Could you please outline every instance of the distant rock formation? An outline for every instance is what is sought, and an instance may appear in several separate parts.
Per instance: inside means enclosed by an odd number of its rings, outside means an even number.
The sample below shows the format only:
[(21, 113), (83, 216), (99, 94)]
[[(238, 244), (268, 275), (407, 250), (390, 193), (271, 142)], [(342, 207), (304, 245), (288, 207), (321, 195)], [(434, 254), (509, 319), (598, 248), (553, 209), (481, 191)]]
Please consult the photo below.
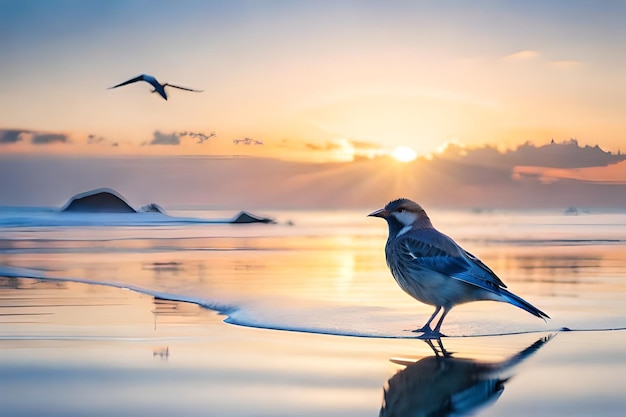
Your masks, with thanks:
[(79, 194), (71, 198), (65, 206), (61, 210), (61, 212), (103, 213), (137, 213), (118, 193), (110, 189), (103, 188), (89, 191)]
[(263, 217), (257, 216), (244, 211), (239, 212), (230, 222), (235, 224), (248, 223), (275, 223), (274, 219)]
[[(102, 188), (81, 193), (71, 198), (65, 206), (61, 210), (61, 212), (87, 213), (159, 213), (167, 216), (164, 209), (156, 203), (152, 203), (142, 206), (138, 211), (133, 208), (114, 190), (106, 188)], [(259, 223), (275, 224), (273, 219), (254, 215), (245, 211), (241, 211), (236, 216), (229, 220), (206, 220), (206, 222), (215, 223), (232, 223), (236, 224)]]
[(145, 213), (152, 212), (166, 214), (164, 209), (159, 205), (155, 203), (151, 203), (141, 207), (138, 211), (141, 212), (147, 212)]
[(588, 214), (591, 212), (588, 210), (582, 210), (578, 208), (571, 206), (564, 211), (565, 216), (566, 215), (571, 215), (576, 216), (582, 214)]

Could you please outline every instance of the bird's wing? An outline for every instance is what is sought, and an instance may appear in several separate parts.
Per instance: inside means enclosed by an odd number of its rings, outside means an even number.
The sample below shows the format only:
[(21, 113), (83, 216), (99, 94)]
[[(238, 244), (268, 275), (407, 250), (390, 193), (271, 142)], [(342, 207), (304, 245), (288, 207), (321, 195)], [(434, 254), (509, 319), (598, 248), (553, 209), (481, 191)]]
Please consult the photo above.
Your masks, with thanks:
[(464, 250), (465, 256), (477, 267), (481, 269), (486, 273), (491, 276), (494, 281), (501, 287), (505, 288), (507, 287), (495, 273), (486, 265), (478, 258), (474, 255)]
[(203, 90), (192, 89), (190, 88), (179, 86), (167, 83), (163, 84), (163, 88), (164, 87), (168, 86), (171, 87), (187, 91), (198, 92), (203, 92)]
[(409, 264), (417, 264), (420, 268), (424, 268), (490, 291), (497, 292), (503, 285), (501, 280), (487, 267), (474, 256), (468, 253), (461, 248), (448, 237), (434, 230), (432, 232), (420, 231), (418, 236), (405, 236), (399, 243), (399, 247), (402, 253), (402, 258), (408, 260)]
[(109, 88), (110, 89), (116, 88), (122, 86), (136, 82), (141, 81), (145, 81), (145, 75), (142, 74), (142, 75), (136, 77), (121, 83)]

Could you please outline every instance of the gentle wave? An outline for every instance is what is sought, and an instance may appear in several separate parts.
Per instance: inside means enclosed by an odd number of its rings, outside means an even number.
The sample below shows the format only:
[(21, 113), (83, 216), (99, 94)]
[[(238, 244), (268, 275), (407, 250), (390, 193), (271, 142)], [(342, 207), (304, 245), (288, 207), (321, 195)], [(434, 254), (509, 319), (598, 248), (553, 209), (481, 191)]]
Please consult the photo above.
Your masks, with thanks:
[(77, 278), (65, 277), (57, 277), (48, 275), (45, 271), (24, 268), (20, 268), (5, 266), (0, 266), (0, 276), (15, 278), (27, 278), (50, 281), (69, 282), (110, 287), (128, 290), (166, 300), (196, 304), (215, 311), (221, 314), (228, 314), (236, 309), (234, 306), (224, 305), (208, 300), (204, 300), (182, 295), (152, 290), (133, 285), (123, 283), (108, 281), (97, 281)]
[(79, 214), (57, 213), (44, 213), (34, 216), (11, 215), (0, 218), (0, 228), (16, 228), (27, 227), (31, 228), (46, 227), (65, 227), (88, 226), (163, 226), (193, 224), (219, 224), (228, 223), (233, 219), (208, 219), (185, 217), (173, 217), (159, 213), (140, 213), (118, 214)]
[[(235, 325), (272, 330), (354, 337), (406, 339), (420, 339), (420, 334), (408, 331), (407, 317), (399, 317), (393, 310), (379, 307), (335, 305), (307, 305), (295, 301), (283, 300), (278, 309), (274, 300), (251, 300), (231, 303), (154, 290), (124, 283), (51, 276), (44, 271), (4, 266), (0, 266), (0, 276), (56, 281), (105, 286), (128, 290), (169, 301), (191, 303), (209, 309), (226, 316), (224, 322)], [(552, 332), (579, 331), (603, 331), (626, 330), (626, 327), (619, 325), (575, 328), (565, 326), (553, 320), (549, 329), (541, 325), (530, 327), (514, 323), (508, 323), (500, 325), (484, 324), (480, 327), (470, 326), (469, 330), (458, 325), (448, 326), (453, 331), (445, 333), (451, 337), (482, 337)]]

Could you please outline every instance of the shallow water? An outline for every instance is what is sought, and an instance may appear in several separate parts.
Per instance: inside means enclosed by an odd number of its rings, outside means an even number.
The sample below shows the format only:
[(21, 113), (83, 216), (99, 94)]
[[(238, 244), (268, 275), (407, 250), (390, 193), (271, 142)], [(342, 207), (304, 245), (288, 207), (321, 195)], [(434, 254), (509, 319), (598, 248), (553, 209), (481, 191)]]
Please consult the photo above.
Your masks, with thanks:
[[(352, 212), (294, 212), (278, 214), (276, 225), (257, 224), (253, 225), (165, 224), (135, 214), (129, 216), (143, 219), (134, 225), (74, 226), (4, 227), (0, 244), (0, 273), (45, 278), (60, 278), (132, 288), (163, 298), (191, 301), (226, 314), (228, 323), (264, 328), (356, 336), (391, 337), (415, 337), (408, 329), (418, 328), (433, 309), (416, 302), (398, 288), (387, 270), (383, 252), (386, 230), (384, 222)], [(456, 307), (446, 320), (444, 331), (451, 336), (467, 336), (569, 329), (590, 330), (626, 328), (626, 319), (620, 309), (626, 284), (623, 273), (626, 268), (626, 214), (595, 214), (572, 216), (548, 213), (460, 213), (444, 212), (439, 220), (433, 216), (436, 225), (489, 265), (508, 285), (509, 289), (548, 313), (553, 319), (545, 323), (509, 305), (489, 302), (475, 303)], [(186, 217), (203, 218), (220, 217), (212, 212), (194, 213)], [(84, 216), (94, 223), (99, 216)], [(14, 272), (9, 268), (19, 268), (32, 270)]]
[[(92, 217), (71, 224), (31, 221), (20, 226), (2, 210), (5, 221), (0, 229), (0, 275), (5, 275), (0, 290), (0, 347), (3, 352), (0, 392), (20, 391), (8, 378), (44, 385), (48, 374), (57, 388), (30, 407), (13, 400), (14, 415), (36, 415), (37, 405), (59, 411), (58, 415), (82, 415), (86, 404), (63, 405), (60, 397), (79, 388), (97, 399), (99, 390), (114, 387), (113, 401), (98, 400), (103, 414), (141, 415), (140, 398), (155, 397), (147, 409), (158, 416), (177, 411), (192, 415), (376, 415), (381, 407), (384, 388), (402, 400), (423, 375), (429, 375), (450, 389), (454, 384), (435, 372), (420, 370), (417, 377), (398, 377), (410, 385), (389, 382), (397, 371), (410, 370), (399, 375), (412, 375), (422, 359), (434, 356), (434, 352), (410, 330), (422, 325), (433, 309), (406, 296), (396, 285), (386, 267), (383, 250), (387, 231), (384, 222), (357, 212), (290, 212), (264, 213), (276, 218), (278, 224), (232, 225), (169, 223), (106, 218), (105, 227)], [(480, 414), (489, 415), (547, 415), (589, 415), (621, 415), (624, 350), (626, 322), (623, 309), (626, 286), (626, 213), (612, 213), (565, 216), (560, 213), (443, 212), (430, 214), (435, 225), (489, 265), (513, 291), (552, 316), (546, 323), (510, 305), (490, 302), (472, 303), (454, 308), (443, 325), (445, 349), (475, 362), (501, 362), (551, 334), (558, 334), (524, 361), (491, 406), (481, 405)], [(228, 218), (228, 213), (179, 211), (174, 216), (200, 218)], [(158, 368), (166, 347), (167, 370)], [(201, 413), (207, 404), (220, 412)], [(465, 369), (451, 361), (449, 369)], [(193, 302), (206, 309), (172, 300)], [(99, 362), (112, 364), (110, 369), (100, 367)], [(134, 289), (138, 295), (114, 287)]]

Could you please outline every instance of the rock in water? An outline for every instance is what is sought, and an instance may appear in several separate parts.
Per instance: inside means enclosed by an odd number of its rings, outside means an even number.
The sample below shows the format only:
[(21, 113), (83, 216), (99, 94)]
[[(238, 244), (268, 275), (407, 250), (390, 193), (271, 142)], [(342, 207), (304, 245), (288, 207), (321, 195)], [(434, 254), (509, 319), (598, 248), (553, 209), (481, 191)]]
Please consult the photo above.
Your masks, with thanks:
[(61, 210), (61, 212), (96, 213), (136, 213), (137, 211), (130, 206), (117, 192), (109, 189), (97, 189), (79, 194), (71, 198), (65, 206)]

